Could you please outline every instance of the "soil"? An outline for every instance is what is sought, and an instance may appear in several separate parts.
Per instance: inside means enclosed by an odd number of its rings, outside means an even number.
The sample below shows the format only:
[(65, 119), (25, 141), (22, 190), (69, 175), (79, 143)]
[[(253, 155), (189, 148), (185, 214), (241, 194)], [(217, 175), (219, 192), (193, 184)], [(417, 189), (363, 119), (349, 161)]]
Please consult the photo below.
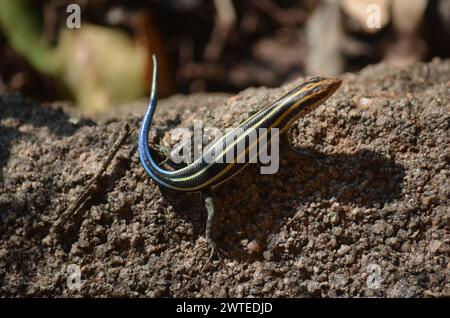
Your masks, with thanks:
[[(294, 124), (288, 133), (293, 149), (284, 146), (278, 174), (261, 176), (258, 165), (251, 165), (237, 177), (217, 188), (214, 197), (217, 213), (213, 235), (224, 252), (221, 260), (215, 258), (202, 270), (210, 254), (204, 238), (206, 214), (200, 195), (163, 191), (146, 175), (136, 152), (137, 130), (126, 140), (77, 213), (65, 223), (62, 232), (51, 233), (52, 226), (85, 189), (116, 141), (125, 124), (138, 128), (146, 102), (133, 104), (131, 114), (114, 114), (103, 120), (86, 119), (60, 105), (40, 105), (22, 96), (1, 96), (0, 104), (0, 295), (4, 297), (27, 296), (107, 297), (112, 296), (155, 297), (450, 297), (449, 227), (450, 173), (450, 61), (436, 60), (402, 69), (381, 64), (368, 67), (356, 74), (343, 74), (343, 87), (323, 105)], [(300, 78), (279, 88), (250, 88), (236, 95), (214, 94), (175, 96), (160, 102), (152, 130), (152, 142), (170, 146), (169, 132), (178, 127), (193, 127), (193, 120), (203, 120), (209, 126), (223, 128), (235, 126), (253, 112), (279, 97), (304, 79)]]

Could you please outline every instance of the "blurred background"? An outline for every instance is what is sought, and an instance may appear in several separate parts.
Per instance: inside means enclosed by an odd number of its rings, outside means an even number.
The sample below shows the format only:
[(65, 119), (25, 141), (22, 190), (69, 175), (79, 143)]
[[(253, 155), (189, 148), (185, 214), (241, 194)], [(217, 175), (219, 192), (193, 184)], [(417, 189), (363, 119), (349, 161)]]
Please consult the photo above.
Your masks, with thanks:
[(105, 0), (0, 0), (0, 94), (21, 93), (42, 102), (61, 100), (69, 101), (85, 114), (101, 114), (148, 95), (151, 69), (151, 53), (156, 52), (160, 66), (159, 83), (159, 97), (166, 97), (176, 93), (215, 92), (237, 92), (250, 86), (278, 86), (299, 76), (314, 75), (335, 75), (348, 71), (356, 71), (367, 65), (383, 61), (390, 64), (405, 67), (418, 61), (429, 61), (435, 57), (446, 58), (450, 56), (450, 0), (243, 0), (141, 0), (129, 1)]

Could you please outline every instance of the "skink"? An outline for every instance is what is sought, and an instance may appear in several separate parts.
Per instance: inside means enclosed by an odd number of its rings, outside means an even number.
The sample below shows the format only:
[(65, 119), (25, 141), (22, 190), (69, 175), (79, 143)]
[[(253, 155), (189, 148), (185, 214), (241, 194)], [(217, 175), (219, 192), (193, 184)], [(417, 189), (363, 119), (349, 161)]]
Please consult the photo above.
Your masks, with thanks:
[[(148, 139), (150, 127), (157, 104), (157, 63), (155, 55), (153, 55), (153, 71), (150, 101), (139, 132), (138, 144), (140, 160), (147, 173), (159, 186), (177, 191), (192, 192), (202, 192), (208, 214), (206, 225), (206, 240), (211, 248), (211, 258), (216, 249), (216, 245), (211, 236), (211, 231), (214, 214), (214, 208), (211, 190), (233, 177), (246, 167), (248, 163), (240, 163), (236, 160), (230, 161), (224, 160), (229, 149), (241, 149), (235, 155), (235, 160), (240, 156), (248, 154), (252, 147), (259, 147), (259, 137), (252, 143), (245, 143), (245, 148), (237, 147), (237, 143), (250, 138), (250, 134), (261, 128), (265, 128), (269, 131), (273, 128), (278, 128), (281, 134), (287, 131), (294, 121), (316, 108), (326, 100), (339, 88), (341, 80), (334, 78), (315, 77), (301, 84), (273, 103), (256, 113), (232, 131), (215, 141), (213, 146), (206, 149), (202, 157), (198, 158), (184, 168), (177, 170), (167, 170), (160, 167), (155, 161), (150, 151)], [(214, 144), (222, 146), (223, 151), (218, 151)], [(205, 161), (206, 156), (210, 159)]]

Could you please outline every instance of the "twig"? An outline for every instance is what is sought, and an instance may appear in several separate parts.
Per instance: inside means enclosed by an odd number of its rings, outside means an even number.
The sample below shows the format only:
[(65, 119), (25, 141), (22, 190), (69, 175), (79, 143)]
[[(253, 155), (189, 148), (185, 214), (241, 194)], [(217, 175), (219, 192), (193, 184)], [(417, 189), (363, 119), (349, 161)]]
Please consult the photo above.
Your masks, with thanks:
[(54, 224), (50, 231), (52, 233), (60, 232), (64, 225), (67, 221), (80, 213), (86, 202), (92, 195), (98, 191), (98, 187), (99, 181), (102, 176), (106, 170), (112, 160), (115, 156), (119, 149), (126, 139), (134, 130), (130, 131), (129, 125), (125, 124), (120, 133), (120, 134), (109, 152), (107, 156), (102, 162), (99, 168), (95, 174), (89, 181), (85, 189), (81, 192), (77, 198), (64, 212)]

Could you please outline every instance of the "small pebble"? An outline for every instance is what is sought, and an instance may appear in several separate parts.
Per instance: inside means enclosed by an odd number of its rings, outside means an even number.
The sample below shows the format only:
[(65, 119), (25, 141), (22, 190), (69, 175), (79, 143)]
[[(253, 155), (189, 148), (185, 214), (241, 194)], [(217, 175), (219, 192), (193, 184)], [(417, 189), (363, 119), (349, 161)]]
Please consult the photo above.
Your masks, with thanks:
[(257, 240), (255, 239), (253, 240), (247, 244), (247, 248), (250, 254), (256, 255), (261, 253), (262, 249), (260, 242)]
[(347, 245), (343, 244), (337, 252), (337, 255), (341, 256), (347, 254), (351, 249), (351, 247)]

